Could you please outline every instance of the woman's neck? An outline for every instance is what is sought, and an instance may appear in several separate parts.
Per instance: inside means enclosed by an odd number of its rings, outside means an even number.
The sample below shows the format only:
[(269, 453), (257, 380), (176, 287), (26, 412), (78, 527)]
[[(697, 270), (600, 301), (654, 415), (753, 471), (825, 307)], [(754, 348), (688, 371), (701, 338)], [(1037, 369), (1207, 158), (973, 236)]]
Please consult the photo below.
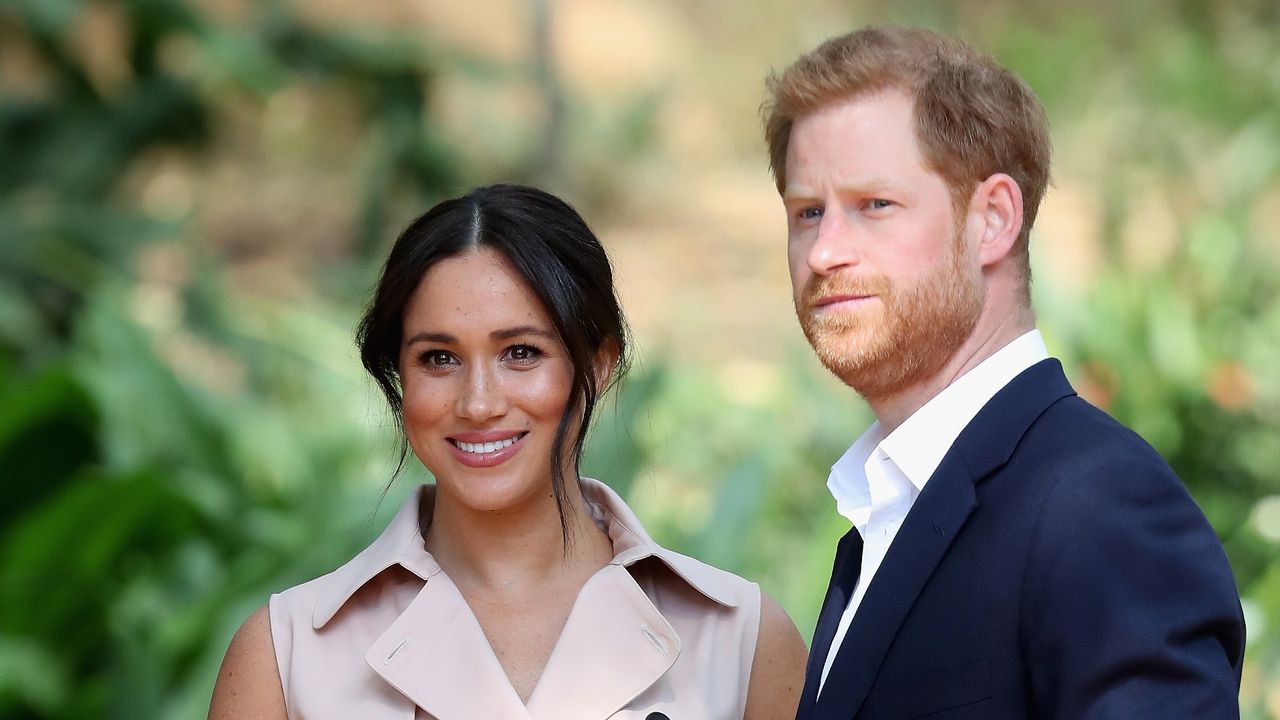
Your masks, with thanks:
[(438, 488), (433, 508), (424, 508), (425, 541), (427, 549), (454, 582), (497, 592), (506, 591), (521, 593), (557, 579), (589, 575), (608, 563), (613, 555), (611, 541), (594, 523), (577, 482), (565, 482), (564, 520), (569, 532), (569, 541), (566, 545), (555, 496), (549, 491), (519, 505), (499, 511), (485, 511), (468, 508)]

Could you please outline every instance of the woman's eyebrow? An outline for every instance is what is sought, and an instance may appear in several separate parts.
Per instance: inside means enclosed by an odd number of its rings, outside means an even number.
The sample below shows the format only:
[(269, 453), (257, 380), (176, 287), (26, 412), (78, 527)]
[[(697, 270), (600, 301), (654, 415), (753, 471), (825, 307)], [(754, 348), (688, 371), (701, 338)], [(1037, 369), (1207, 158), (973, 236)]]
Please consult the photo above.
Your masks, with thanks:
[(547, 330), (531, 325), (524, 325), (511, 328), (493, 331), (490, 334), (491, 339), (502, 340), (528, 335), (538, 336), (553, 339), (557, 338), (555, 334)]
[(447, 333), (437, 332), (427, 332), (423, 331), (415, 334), (408, 339), (405, 344), (406, 346), (421, 342), (428, 342), (446, 344), (457, 344), (457, 338)]
[[(533, 325), (523, 325), (510, 328), (496, 330), (490, 333), (490, 338), (494, 340), (505, 340), (522, 336), (536, 336), (551, 339), (556, 339), (556, 335), (552, 332)], [(412, 335), (405, 343), (406, 347), (421, 342), (425, 342), (445, 344), (459, 344), (459, 339), (449, 333), (422, 331)]]

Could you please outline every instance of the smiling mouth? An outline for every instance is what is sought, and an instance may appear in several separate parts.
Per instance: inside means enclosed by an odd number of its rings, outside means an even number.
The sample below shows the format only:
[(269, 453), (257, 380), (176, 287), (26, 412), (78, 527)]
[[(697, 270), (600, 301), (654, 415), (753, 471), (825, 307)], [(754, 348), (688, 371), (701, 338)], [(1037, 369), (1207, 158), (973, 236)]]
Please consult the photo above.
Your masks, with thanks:
[(522, 432), (514, 436), (501, 440), (478, 443), (465, 442), (448, 437), (448, 442), (458, 449), (467, 454), (482, 455), (496, 452), (510, 447), (525, 437), (528, 433)]

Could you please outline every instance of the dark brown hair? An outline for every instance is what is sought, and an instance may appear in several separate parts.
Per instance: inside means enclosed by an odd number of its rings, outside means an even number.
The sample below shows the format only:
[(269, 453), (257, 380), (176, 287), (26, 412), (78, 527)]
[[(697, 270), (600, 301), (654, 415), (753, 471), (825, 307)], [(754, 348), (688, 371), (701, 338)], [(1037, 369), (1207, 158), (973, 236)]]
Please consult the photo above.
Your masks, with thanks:
[(439, 203), (409, 225), (395, 242), (356, 334), (363, 365), (377, 383), (390, 406), (401, 431), (399, 473), (409, 452), (403, 425), (403, 402), (399, 368), (404, 312), (410, 298), (427, 271), (439, 261), (482, 247), (501, 253), (529, 287), (547, 313), (573, 365), (572, 387), (551, 449), (551, 478), (567, 543), (569, 539), (565, 514), (564, 473), (560, 460), (571, 446), (575, 479), (586, 434), (602, 386), (594, 373), (596, 356), (609, 340), (616, 345), (618, 355), (609, 383), (614, 384), (627, 372), (627, 327), (614, 288), (611, 264), (599, 240), (571, 205), (537, 188), (513, 185), (495, 185), (473, 189), (464, 196)]

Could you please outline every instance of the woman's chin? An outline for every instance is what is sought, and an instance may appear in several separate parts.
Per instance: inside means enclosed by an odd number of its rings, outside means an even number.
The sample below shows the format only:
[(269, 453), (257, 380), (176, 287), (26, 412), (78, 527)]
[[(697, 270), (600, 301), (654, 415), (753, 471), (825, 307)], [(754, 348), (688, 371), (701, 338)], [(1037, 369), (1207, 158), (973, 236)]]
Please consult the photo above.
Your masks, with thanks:
[(438, 492), (446, 494), (461, 507), (474, 512), (500, 513), (526, 507), (541, 499), (555, 499), (549, 483), (536, 483), (527, 479), (506, 476), (480, 477), (473, 476), (443, 483), (437, 479)]

